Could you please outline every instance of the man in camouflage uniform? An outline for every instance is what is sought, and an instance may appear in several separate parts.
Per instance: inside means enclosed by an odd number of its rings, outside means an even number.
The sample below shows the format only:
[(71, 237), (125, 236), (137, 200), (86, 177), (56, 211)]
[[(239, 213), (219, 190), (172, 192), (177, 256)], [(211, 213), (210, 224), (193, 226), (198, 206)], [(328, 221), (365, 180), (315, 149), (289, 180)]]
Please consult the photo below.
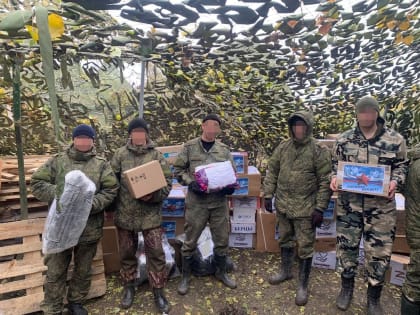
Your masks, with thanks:
[(406, 174), (407, 164), (405, 141), (403, 137), (395, 131), (386, 127), (384, 119), (379, 116), (379, 104), (374, 98), (367, 96), (360, 99), (356, 104), (357, 124), (356, 128), (346, 131), (337, 138), (333, 151), (333, 169), (330, 187), (333, 191), (337, 191), (337, 185), (336, 180), (338, 161), (343, 161), (379, 165), (389, 165), (391, 169), (391, 174), (388, 197), (384, 197), (345, 192), (339, 192), (338, 198), (337, 217), (337, 270), (341, 273), (342, 287), (336, 302), (337, 306), (340, 310), (346, 310), (351, 302), (354, 285), (354, 279), (358, 262), (359, 246), (362, 234), (364, 239), (365, 262), (368, 279), (367, 304), (368, 308), (368, 314), (383, 314), (380, 304), (380, 296), (384, 281), (385, 272), (389, 265), (393, 242), (395, 236), (396, 214), (396, 207), (394, 196), (396, 189), (404, 183)]
[(197, 166), (204, 165), (216, 162), (231, 161), (233, 166), (233, 160), (227, 145), (215, 140), (220, 131), (221, 120), (216, 114), (209, 114), (203, 119), (202, 128), (202, 135), (185, 143), (183, 149), (178, 156), (174, 165), (175, 175), (180, 183), (189, 187), (186, 199), (185, 230), (186, 238), (181, 248), (183, 257), (182, 278), (181, 282), (178, 287), (178, 294), (185, 295), (188, 291), (194, 252), (197, 246), (197, 242), (208, 221), (209, 222), (214, 244), (214, 257), (216, 265), (216, 270), (215, 277), (229, 288), (236, 288), (236, 282), (229, 278), (226, 272), (226, 257), (228, 249), (228, 236), (229, 226), (227, 204), (225, 196), (233, 193), (234, 188), (224, 188), (219, 191), (211, 193), (206, 193), (202, 191), (194, 178), (194, 173)]
[[(170, 307), (164, 293), (164, 287), (167, 281), (168, 274), (165, 268), (166, 262), (162, 244), (163, 232), (161, 226), (161, 212), (162, 204), (171, 190), (172, 175), (169, 166), (160, 152), (155, 149), (155, 145), (148, 136), (149, 130), (146, 121), (141, 118), (135, 118), (129, 123), (128, 128), (129, 139), (127, 144), (117, 150), (112, 158), (111, 164), (117, 176), (120, 180), (121, 188), (116, 199), (115, 210), (115, 223), (118, 231), (121, 268), (120, 273), (124, 286), (121, 304), (122, 308), (127, 309), (132, 305), (135, 292), (135, 284), (138, 262), (136, 255), (138, 244), (138, 233), (143, 232), (148, 274), (148, 279), (153, 292), (155, 303), (160, 312), (168, 312)], [(154, 160), (159, 161), (168, 185), (163, 188), (138, 199), (132, 197), (128, 189), (128, 184), (122, 173), (128, 170)]]
[(88, 314), (82, 305), (89, 291), (92, 261), (96, 253), (97, 245), (102, 236), (102, 231), (104, 220), (104, 209), (110, 204), (117, 194), (119, 185), (110, 165), (104, 158), (97, 156), (94, 147), (95, 132), (91, 127), (83, 124), (76, 127), (73, 131), (73, 144), (64, 152), (58, 154), (51, 158), (33, 174), (31, 181), (32, 192), (35, 197), (51, 204), (56, 197), (58, 201), (64, 189), (65, 176), (69, 171), (80, 170), (96, 185), (96, 190), (91, 211), (85, 228), (76, 246), (59, 253), (45, 255), (44, 262), (48, 268), (44, 288), (45, 296), (41, 306), (45, 314), (62, 314), (68, 267), (73, 254), (74, 262), (74, 268), (67, 293), (68, 307), (71, 314)]
[(410, 160), (410, 164), (404, 192), (405, 197), (406, 217), (406, 233), (407, 239), (410, 249), (410, 262), (407, 269), (406, 279), (403, 285), (401, 303), (401, 314), (408, 315), (416, 315), (420, 314), (420, 145), (417, 145), (409, 154)]
[(281, 250), (281, 259), (280, 272), (269, 278), (269, 283), (275, 285), (292, 278), (291, 272), (295, 243), (298, 245), (299, 269), (299, 280), (295, 303), (300, 306), (305, 305), (308, 299), (308, 284), (314, 250), (315, 236), (315, 228), (321, 225), (323, 218), (323, 211), (327, 208), (331, 194), (329, 187), (329, 177), (331, 170), (330, 154), (327, 148), (323, 147), (312, 137), (313, 121), (312, 115), (305, 111), (300, 111), (293, 114), (288, 120), (290, 139), (279, 144), (271, 156), (263, 186), (266, 210), (272, 212), (272, 199), (275, 195), (275, 204), (278, 226), (280, 233), (279, 245)]

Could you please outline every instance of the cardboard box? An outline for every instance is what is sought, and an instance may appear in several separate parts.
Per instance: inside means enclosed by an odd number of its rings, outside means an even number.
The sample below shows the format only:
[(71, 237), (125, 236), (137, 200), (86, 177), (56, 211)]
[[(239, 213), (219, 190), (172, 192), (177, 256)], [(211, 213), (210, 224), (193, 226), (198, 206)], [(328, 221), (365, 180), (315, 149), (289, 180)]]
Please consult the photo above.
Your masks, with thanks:
[(255, 222), (256, 209), (242, 208), (234, 208), (233, 211), (233, 215), (232, 220), (237, 223), (255, 223), (256, 221)]
[(336, 236), (336, 221), (334, 220), (323, 220), (321, 226), (322, 227), (316, 228), (316, 238), (335, 238)]
[(396, 228), (396, 234), (399, 235), (405, 235), (406, 233), (406, 220), (405, 203), (405, 199), (403, 195), (399, 193), (396, 193), (395, 195), (396, 207), (397, 211)]
[(184, 233), (184, 229), (185, 219), (184, 217), (166, 217), (162, 219), (162, 227), (168, 239), (173, 239), (177, 236), (183, 233)]
[(390, 267), (388, 271), (387, 271), (385, 276), (385, 280), (392, 284), (399, 285), (397, 286), (402, 286), (405, 280), (407, 267), (409, 263), (409, 256), (399, 255), (394, 254), (391, 256)]
[(334, 249), (333, 251), (323, 252), (315, 252), (313, 257), (312, 264), (313, 267), (325, 269), (330, 269), (334, 270), (336, 266), (336, 252)]
[(343, 162), (339, 160), (338, 164), (337, 177), (337, 186), (339, 190), (363, 194), (383, 196), (388, 196), (388, 192), (390, 179), (390, 165), (372, 165), (360, 163)]
[(331, 150), (333, 147), (336, 141), (335, 139), (317, 139), (317, 142)]
[(244, 174), (248, 173), (248, 153), (246, 152), (231, 152), (232, 157), (235, 165), (236, 171), (236, 173), (240, 174)]
[(110, 273), (119, 271), (120, 269), (119, 245), (118, 240), (118, 234), (117, 230), (115, 226), (105, 226), (103, 229), (103, 236), (101, 241), (102, 243), (104, 264), (106, 273)]
[(116, 272), (120, 271), (121, 268), (119, 255), (118, 255), (114, 253), (103, 253), (103, 258), (105, 273), (107, 274)]
[(131, 194), (135, 198), (139, 198), (165, 187), (167, 183), (165, 178), (159, 161), (155, 160), (129, 170), (122, 173), (127, 183), (128, 188)]
[(315, 252), (327, 252), (336, 250), (336, 238), (319, 238), (321, 239), (316, 239), (315, 242), (314, 248)]
[(175, 161), (178, 155), (182, 150), (183, 149), (183, 145), (171, 145), (173, 146), (168, 146), (156, 147), (156, 150), (160, 151), (165, 159), (170, 165), (174, 164)]
[(324, 220), (335, 220), (336, 218), (337, 196), (334, 197), (334, 196), (330, 199), (327, 209), (324, 210), (323, 217)]
[(246, 248), (253, 248), (253, 238), (254, 234), (238, 233), (230, 233), (229, 236), (229, 247)]
[(259, 252), (278, 252), (280, 251), (278, 243), (276, 239), (276, 215), (273, 213), (267, 212), (263, 210), (259, 209), (257, 212), (257, 217), (256, 224), (257, 228), (256, 239), (256, 244), (255, 249)]
[(261, 190), (261, 175), (256, 167), (252, 166), (248, 166), (248, 174), (238, 174), (237, 183), (239, 187), (234, 192), (233, 196), (252, 196), (259, 197)]
[(241, 222), (236, 222), (231, 219), (230, 222), (230, 229), (231, 233), (252, 233), (250, 234), (256, 233), (256, 223), (254, 222), (245, 223)]
[(393, 253), (406, 254), (410, 255), (410, 249), (407, 242), (406, 237), (405, 235), (399, 235), (397, 234), (394, 241), (392, 251)]
[(257, 209), (261, 208), (261, 198), (257, 197), (237, 196), (231, 196), (233, 197), (229, 197), (230, 204), (233, 209), (251, 209), (255, 211)]
[(162, 216), (179, 217), (184, 217), (185, 211), (185, 198), (168, 198), (163, 201), (161, 213)]

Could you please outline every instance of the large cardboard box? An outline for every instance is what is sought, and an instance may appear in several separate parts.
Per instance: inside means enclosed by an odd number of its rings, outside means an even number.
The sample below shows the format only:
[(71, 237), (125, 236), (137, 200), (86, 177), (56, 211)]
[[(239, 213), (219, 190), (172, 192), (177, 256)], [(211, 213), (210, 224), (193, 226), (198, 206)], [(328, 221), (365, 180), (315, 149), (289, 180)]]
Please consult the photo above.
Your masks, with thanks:
[(185, 211), (185, 198), (168, 198), (163, 201), (161, 213), (162, 216), (179, 217), (184, 217)]
[(255, 219), (256, 209), (244, 208), (234, 208), (233, 211), (233, 221), (239, 223), (255, 223)]
[(395, 237), (395, 238), (392, 250), (393, 253), (408, 254), (410, 254), (410, 249), (407, 242), (406, 237), (405, 235), (398, 235), (398, 233)]
[(316, 228), (316, 238), (335, 238), (336, 236), (336, 221), (334, 220), (326, 220), (324, 219), (320, 227), (318, 228)]
[(253, 248), (253, 244), (254, 234), (240, 233), (229, 233), (229, 247), (246, 248)]
[(173, 239), (177, 236), (183, 233), (184, 233), (185, 218), (183, 217), (164, 217), (162, 220), (162, 226), (166, 235), (168, 239)]
[(239, 174), (244, 174), (248, 173), (248, 153), (246, 152), (231, 152), (232, 157), (235, 165), (236, 171)]
[(140, 198), (146, 195), (165, 187), (167, 183), (165, 178), (159, 161), (155, 160), (123, 172), (123, 175), (127, 183), (129, 191), (134, 198)]
[(229, 197), (230, 205), (233, 209), (233, 221), (240, 223), (240, 222), (244, 223), (253, 222), (255, 223), (255, 216), (256, 210), (261, 207), (260, 198), (256, 197), (237, 196), (235, 197)]
[(110, 273), (119, 271), (120, 269), (119, 245), (118, 240), (118, 234), (117, 230), (115, 226), (105, 226), (103, 229), (102, 245), (103, 251), (103, 255), (105, 270), (106, 273)]
[(336, 238), (321, 238), (315, 240), (314, 250), (317, 252), (327, 252), (336, 250)]
[(278, 243), (276, 239), (276, 215), (273, 213), (267, 212), (263, 210), (259, 209), (257, 212), (257, 217), (256, 226), (257, 224), (256, 242), (255, 249), (259, 252), (278, 252), (280, 251)]
[(333, 251), (325, 252), (315, 252), (313, 257), (312, 264), (313, 267), (325, 269), (330, 269), (334, 270), (336, 266), (336, 252), (334, 249)]
[(233, 196), (252, 196), (259, 197), (261, 190), (261, 174), (255, 166), (248, 166), (248, 174), (238, 174), (237, 183), (239, 187), (234, 192)]
[(183, 149), (183, 145), (171, 145), (173, 146), (168, 146), (156, 147), (156, 150), (160, 151), (165, 159), (170, 165), (174, 164), (175, 161), (178, 155), (182, 150)]
[(409, 256), (400, 255), (394, 254), (392, 254), (390, 263), (390, 267), (385, 276), (385, 280), (392, 284), (399, 285), (397, 286), (402, 286), (405, 280), (407, 267), (409, 263)]
[(230, 225), (230, 229), (231, 233), (250, 233), (252, 234), (256, 232), (256, 223), (254, 222), (250, 222), (246, 223), (242, 222), (235, 222), (231, 217)]

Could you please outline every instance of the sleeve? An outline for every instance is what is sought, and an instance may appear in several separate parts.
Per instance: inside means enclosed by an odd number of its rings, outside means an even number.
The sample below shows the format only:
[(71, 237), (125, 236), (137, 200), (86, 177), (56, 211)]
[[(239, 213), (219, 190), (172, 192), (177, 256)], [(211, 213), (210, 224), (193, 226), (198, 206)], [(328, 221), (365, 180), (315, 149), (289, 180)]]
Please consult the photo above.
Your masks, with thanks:
[(56, 195), (55, 170), (56, 160), (57, 156), (51, 158), (43, 165), (37, 169), (31, 178), (30, 184), (32, 193), (35, 197), (41, 201), (51, 203), (54, 199)]
[(172, 173), (169, 166), (168, 162), (164, 159), (163, 155), (158, 151), (156, 151), (157, 153), (157, 158), (162, 168), (163, 173), (167, 183), (167, 185), (159, 190), (153, 193), (151, 200), (148, 202), (156, 203), (161, 202), (165, 199), (166, 199), (169, 194), (171, 189), (172, 189)]
[(182, 150), (179, 154), (174, 164), (174, 173), (175, 177), (181, 185), (187, 185), (191, 183), (194, 179), (191, 175), (190, 177), (189, 168), (189, 157), (188, 146), (184, 145), (183, 149)]
[(104, 211), (106, 207), (108, 207), (112, 202), (117, 195), (119, 187), (119, 184), (114, 172), (109, 162), (108, 161), (104, 161), (101, 172), (100, 183), (100, 187), (98, 191), (94, 196), (92, 209), (90, 215), (95, 214)]
[(397, 153), (396, 159), (392, 166), (391, 171), (391, 180), (395, 180), (396, 181), (398, 185), (398, 189), (401, 189), (404, 185), (407, 173), (409, 161), (407, 156), (407, 152), (405, 140), (403, 138), (402, 140), (399, 149)]
[(316, 174), (318, 186), (316, 201), (316, 209), (323, 211), (328, 207), (328, 204), (331, 197), (332, 192), (329, 187), (330, 183), (330, 176), (332, 167), (331, 162), (331, 156), (330, 151), (326, 148), (322, 147), (318, 147), (318, 152), (316, 158)]
[(280, 163), (281, 145), (279, 145), (275, 150), (269, 160), (267, 169), (266, 174), (263, 185), (264, 197), (267, 198), (272, 198), (275, 192), (277, 186), (277, 182), (279, 174), (280, 168)]

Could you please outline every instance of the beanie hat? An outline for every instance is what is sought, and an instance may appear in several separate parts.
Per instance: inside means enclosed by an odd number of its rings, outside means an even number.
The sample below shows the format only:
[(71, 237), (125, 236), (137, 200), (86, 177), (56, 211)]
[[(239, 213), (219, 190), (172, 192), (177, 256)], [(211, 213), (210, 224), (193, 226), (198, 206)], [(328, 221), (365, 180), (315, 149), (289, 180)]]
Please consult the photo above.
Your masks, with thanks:
[(207, 115), (206, 115), (203, 120), (203, 123), (207, 121), (208, 120), (212, 120), (217, 121), (221, 126), (221, 120), (218, 115), (211, 113)]
[(376, 99), (370, 96), (363, 96), (356, 104), (356, 113), (360, 112), (361, 110), (369, 108), (373, 109), (379, 113), (379, 105)]
[(96, 135), (94, 129), (90, 126), (85, 124), (81, 124), (79, 125), (73, 129), (72, 136), (73, 139), (80, 136), (86, 136), (94, 140)]
[(147, 122), (142, 118), (134, 118), (133, 121), (132, 119), (128, 125), (128, 131), (129, 135), (131, 133), (133, 129), (140, 128), (144, 129), (147, 133), (149, 132), (148, 129)]

